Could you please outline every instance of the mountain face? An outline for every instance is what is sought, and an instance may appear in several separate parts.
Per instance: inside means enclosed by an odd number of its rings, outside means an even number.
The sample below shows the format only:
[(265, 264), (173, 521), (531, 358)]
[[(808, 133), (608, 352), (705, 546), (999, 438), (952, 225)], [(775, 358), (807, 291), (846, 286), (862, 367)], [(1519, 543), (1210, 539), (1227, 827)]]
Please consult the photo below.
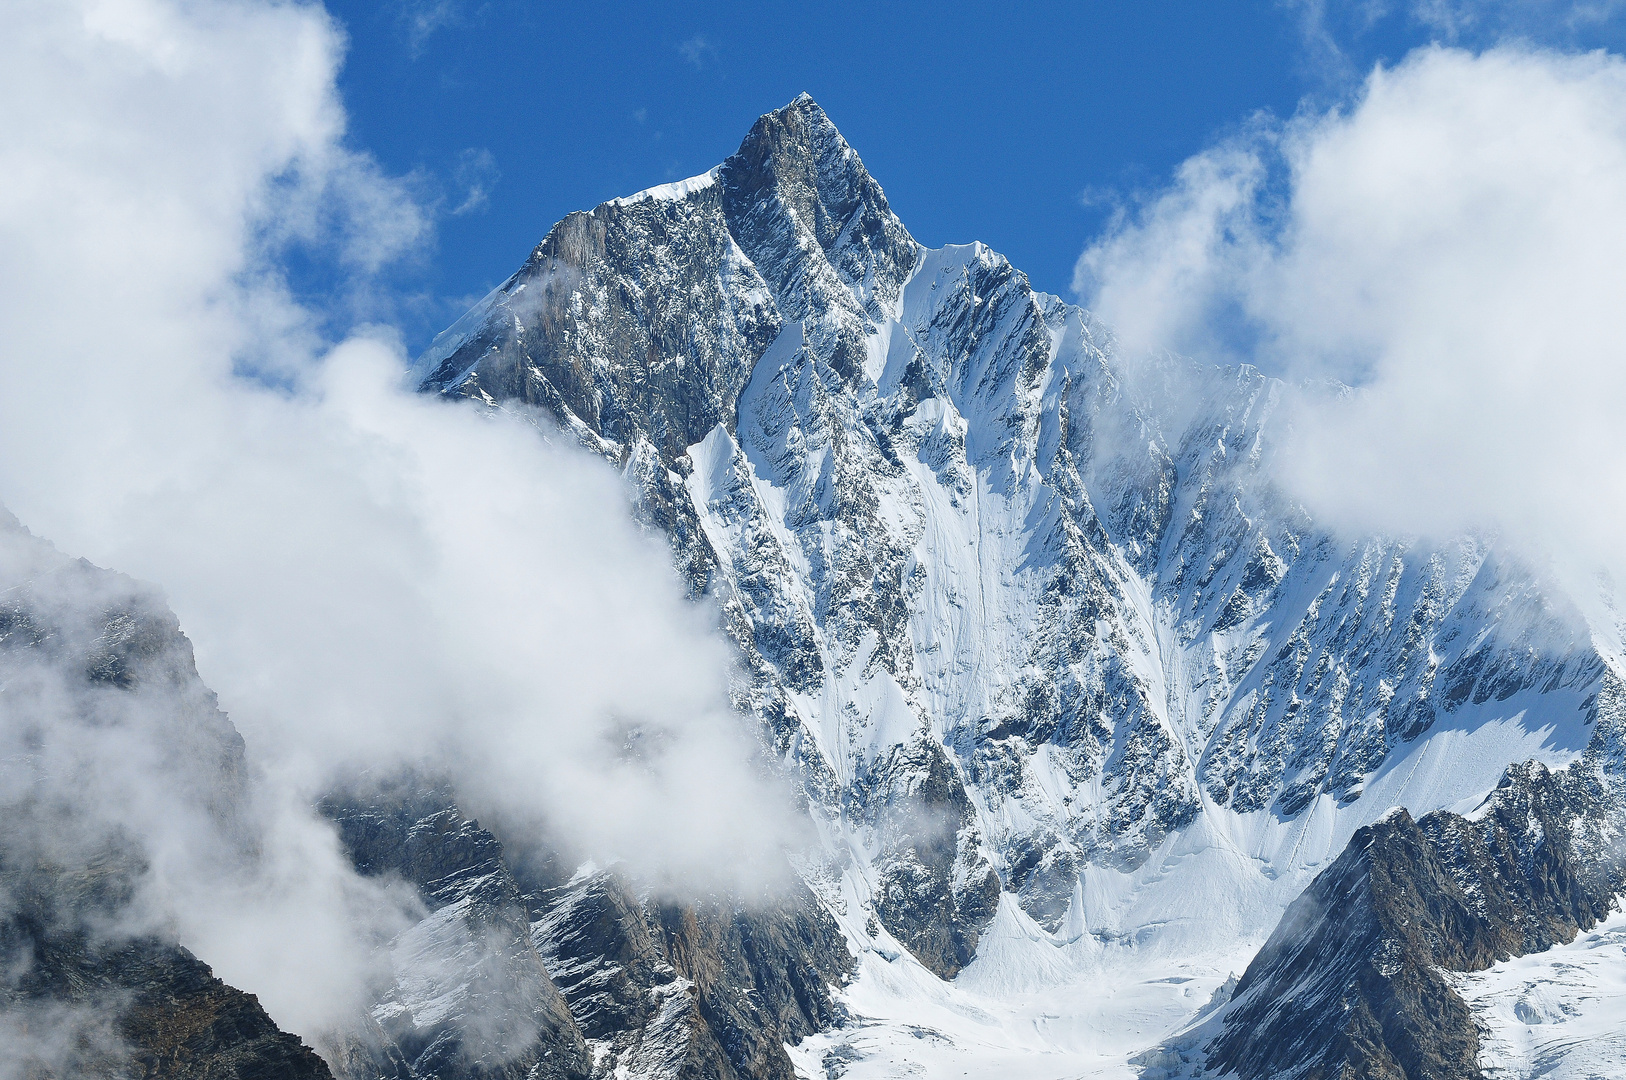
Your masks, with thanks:
[[(923, 249), (823, 111), (806, 95), (757, 121), (737, 153), (711, 172), (565, 217), (519, 270), (433, 343), (415, 369), (424, 392), (540, 409), (624, 472), (642, 520), (665, 535), (693, 593), (718, 596), (746, 673), (736, 692), (772, 754), (799, 777), (827, 843), (828, 867), (810, 878), (861, 956), (889, 955), (894, 941), (943, 979), (971, 965), (997, 918), (1059, 948), (1084, 940), (1166, 956), (1259, 942), (1310, 881), (1340, 897), (1360, 891), (1380, 838), (1402, 833), (1439, 863), (1438, 811), (1477, 801), (1511, 765), (1531, 758), (1555, 769), (1599, 749), (1599, 703), (1624, 672), (1615, 615), (1587, 613), (1480, 537), (1433, 544), (1402, 537), (1343, 537), (1319, 525), (1272, 481), (1289, 387), (1254, 370), (1119, 356), (1110, 332), (1082, 310), (1033, 289), (1024, 275), (982, 244)], [(1256, 1044), (1233, 1032), (1218, 1043), (1218, 1060), (1248, 1075), (1270, 1075)], [(1593, 883), (1584, 907), (1552, 915), (1569, 933), (1609, 906)], [(1473, 959), (1415, 961), (1471, 967), (1515, 947), (1457, 943)], [(1247, 988), (1285, 985), (1271, 963), (1249, 974)], [(1563, 937), (1557, 932), (1518, 939), (1526, 950)], [(1432, 868), (1440, 888), (1475, 887)], [(1374, 899), (1349, 918), (1384, 919)]]
[(426, 392), (538, 406), (625, 471), (645, 521), (664, 531), (693, 589), (719, 594), (751, 675), (739, 694), (776, 753), (797, 769), (868, 910), (935, 973), (950, 977), (969, 961), (1003, 894), (1048, 932), (1182, 935), (1148, 892), (1175, 847), (1197, 848), (1200, 862), (1249, 860), (1273, 905), (1223, 916), (1259, 931), (1359, 827), (1398, 803), (1422, 814), (1492, 788), (1505, 764), (1535, 755), (1559, 766), (1587, 747), (1597, 692), (1619, 657), (1594, 629), (1520, 566), (1474, 537), (1436, 546), (1396, 537), (1341, 538), (1320, 527), (1271, 482), (1283, 384), (1252, 370), (1118, 357), (1110, 333), (1083, 311), (1037, 291), (1003, 258), (980, 244), (927, 251), (913, 241), (874, 180), (819, 107), (806, 96), (758, 121), (737, 153), (708, 174), (573, 214), (557, 225), (523, 267), (432, 345), (417, 369)]

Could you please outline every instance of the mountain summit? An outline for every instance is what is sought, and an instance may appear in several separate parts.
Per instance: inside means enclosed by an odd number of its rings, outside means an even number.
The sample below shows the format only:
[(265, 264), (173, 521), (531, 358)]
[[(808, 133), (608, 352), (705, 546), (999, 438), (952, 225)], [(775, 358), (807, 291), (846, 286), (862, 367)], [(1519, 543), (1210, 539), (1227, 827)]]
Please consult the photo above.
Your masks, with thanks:
[[(921, 250), (891, 211), (881, 189), (820, 107), (807, 95), (758, 121), (736, 154), (710, 172), (569, 215), (552, 230), (519, 271), (435, 342), (419, 362), (424, 389), (486, 394), (554, 407), (561, 403), (601, 437), (623, 443), (645, 434), (665, 454), (678, 456), (720, 422), (732, 427), (732, 405), (750, 376), (750, 367), (788, 319), (819, 318), (858, 328), (885, 316)], [(605, 348), (625, 358), (603, 395), (557, 400), (582, 381), (565, 367)], [(744, 302), (711, 337), (682, 321), (685, 315)], [(585, 310), (570, 297), (601, 294), (603, 305)], [(631, 336), (589, 341), (580, 336), (589, 330)], [(848, 340), (839, 359), (850, 367), (860, 362)], [(613, 265), (627, 274), (615, 283), (599, 278)], [(672, 297), (691, 288), (707, 289), (705, 296)], [(497, 310), (516, 317), (494, 319)]]

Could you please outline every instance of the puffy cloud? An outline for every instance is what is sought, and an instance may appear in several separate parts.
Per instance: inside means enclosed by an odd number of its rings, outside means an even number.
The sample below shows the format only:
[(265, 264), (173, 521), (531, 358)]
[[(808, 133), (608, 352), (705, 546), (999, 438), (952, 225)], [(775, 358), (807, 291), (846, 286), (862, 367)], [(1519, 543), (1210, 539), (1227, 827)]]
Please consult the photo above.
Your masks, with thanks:
[(1299, 380), (1332, 375), (1360, 388), (1350, 395), (1308, 395), (1295, 415), (1284, 479), (1327, 520), (1354, 528), (1442, 534), (1484, 528), (1576, 570), (1626, 566), (1626, 430), (1619, 413), (1626, 396), (1626, 308), (1618, 296), (1626, 271), (1626, 60), (1601, 52), (1579, 55), (1503, 46), (1480, 54), (1431, 46), (1371, 75), (1348, 106), (1259, 127), (1184, 164), (1172, 185), (1083, 253), (1076, 283), (1086, 300), (1135, 347), (1162, 346), (1229, 360), (1247, 359)]

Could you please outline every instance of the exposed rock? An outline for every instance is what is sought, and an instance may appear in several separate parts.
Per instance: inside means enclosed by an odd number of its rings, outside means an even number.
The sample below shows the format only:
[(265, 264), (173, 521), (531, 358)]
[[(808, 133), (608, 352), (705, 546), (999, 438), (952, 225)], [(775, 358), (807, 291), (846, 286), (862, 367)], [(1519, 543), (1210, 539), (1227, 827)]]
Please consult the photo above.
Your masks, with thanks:
[(783, 1047), (836, 1022), (841, 1014), (830, 993), (847, 976), (852, 961), (840, 932), (804, 887), (747, 905), (721, 899), (680, 903), (636, 896), (614, 873), (588, 872), (569, 882), (535, 894), (535, 939), (588, 1035), (605, 1043), (603, 1069), (622, 1063), (636, 1075), (791, 1079), (794, 1074)]
[(894, 787), (883, 796), (870, 791), (864, 777), (854, 785), (853, 802), (876, 807), (876, 826), (883, 845), (874, 903), (876, 913), (899, 940), (933, 973), (949, 979), (973, 959), (981, 931), (994, 916), (1000, 890), (999, 876), (983, 863), (980, 874), (956, 881), (957, 867), (978, 864), (974, 856), (962, 849), (976, 844), (976, 818), (964, 789), (939, 745), (923, 736), (881, 760), (874, 771), (876, 785), (891, 786), (898, 775), (910, 777), (910, 787), (900, 791)]
[[(431, 914), (394, 944), (398, 985), (373, 1013), (420, 1077), (609, 1076), (621, 1067), (641, 1076), (791, 1080), (793, 1072), (783, 1046), (834, 1023), (839, 1014), (830, 993), (852, 966), (845, 940), (809, 892), (799, 886), (749, 905), (725, 900), (677, 903), (637, 894), (617, 874), (591, 870), (561, 876), (556, 857), (535, 855), (512, 867), (496, 837), (460, 813), (449, 790), (407, 777), (324, 802), (358, 868), (369, 874), (395, 874), (415, 884)], [(517, 1055), (515, 1032), (531, 1032), (532, 1049)], [(467, 1060), (477, 1050), (487, 1061)]]
[(1345, 853), (1290, 906), (1280, 925), (1241, 978), (1219, 1036), (1208, 1048), (1208, 1068), (1250, 1080), (1367, 1077), (1400, 1080), (1479, 1080), (1479, 1037), (1471, 1013), (1445, 973), (1482, 970), (1496, 962), (1567, 942), (1605, 917), (1626, 885), (1626, 862), (1619, 839), (1626, 834), (1626, 807), (1617, 763), (1604, 761), (1622, 724), (1605, 714), (1587, 758), (1556, 774), (1535, 761), (1513, 767), (1483, 805), (1467, 817), (1440, 810), (1415, 821), (1403, 809), (1356, 833)]
[(406, 778), (377, 791), (328, 798), (321, 809), (335, 824), (356, 868), (366, 874), (399, 876), (414, 885), (430, 914), (398, 936), (391, 948), (395, 987), (371, 1014), (390, 1042), (371, 1058), (362, 1054), (351, 1068), (356, 1080), (388, 1072), (388, 1058), (397, 1055), (409, 1064), (413, 1076), (445, 1080), (574, 1080), (588, 1076), (592, 1063), (579, 1027), (531, 942), (529, 915), (496, 837), (459, 812), (446, 793)]
[(324, 1060), (296, 1037), (278, 1029), (253, 996), (226, 985), (184, 947), (152, 937), (101, 942), (81, 927), (62, 927), (57, 907), (69, 885), (64, 876), (36, 870), (25, 878), (0, 870), (0, 881), (15, 906), (0, 924), (0, 961), (9, 976), (0, 987), (0, 1030), (8, 1032), (5, 1054), (31, 1078), (61, 1080), (138, 1076), (153, 1080), (332, 1080)]

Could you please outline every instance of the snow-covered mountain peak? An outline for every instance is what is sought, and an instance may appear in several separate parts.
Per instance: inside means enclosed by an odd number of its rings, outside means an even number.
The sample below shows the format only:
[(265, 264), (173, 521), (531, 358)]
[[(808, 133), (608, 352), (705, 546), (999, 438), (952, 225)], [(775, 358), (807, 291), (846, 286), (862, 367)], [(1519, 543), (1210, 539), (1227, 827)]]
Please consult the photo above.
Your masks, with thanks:
[(540, 406), (626, 473), (645, 521), (665, 533), (693, 590), (718, 594), (747, 672), (737, 692), (773, 753), (799, 774), (824, 833), (855, 942), (898, 941), (934, 973), (950, 977), (972, 961), (1003, 904), (1059, 949), (1071, 942), (1189, 952), (1261, 940), (1285, 904), (1363, 827), (1397, 804), (1418, 815), (1480, 797), (1512, 762), (1534, 757), (1559, 766), (1587, 749), (1607, 666), (1586, 631), (1543, 613), (1542, 586), (1516, 563), (1471, 537), (1447, 544), (1334, 535), (1278, 490), (1271, 473), (1284, 387), (1251, 368), (1219, 369), (1172, 357), (1128, 362), (1090, 314), (1042, 292), (985, 244), (921, 249), (827, 115), (806, 95), (757, 121), (737, 152), (708, 175), (564, 218), (520, 270), (425, 354), (424, 390)]
[(918, 256), (918, 246), (891, 210), (882, 189), (825, 113), (810, 96), (803, 94), (790, 104), (759, 119), (736, 153), (721, 166), (730, 223), (746, 249), (758, 249), (774, 268), (763, 271), (789, 297), (799, 291), (793, 276), (805, 264), (785, 242), (816, 244), (838, 276), (873, 318), (892, 303)]

